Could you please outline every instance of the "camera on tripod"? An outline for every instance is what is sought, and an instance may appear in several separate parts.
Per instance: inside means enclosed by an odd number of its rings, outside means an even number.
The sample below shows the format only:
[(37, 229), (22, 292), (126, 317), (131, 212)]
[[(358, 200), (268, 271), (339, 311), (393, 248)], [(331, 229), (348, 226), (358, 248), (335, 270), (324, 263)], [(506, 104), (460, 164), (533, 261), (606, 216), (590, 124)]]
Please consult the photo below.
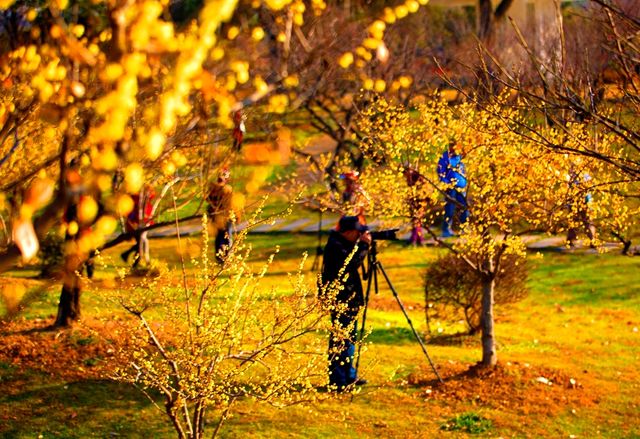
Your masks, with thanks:
[(399, 229), (395, 228), (397, 229), (390, 229), (375, 231), (371, 231), (370, 233), (373, 240), (398, 240), (396, 233)]

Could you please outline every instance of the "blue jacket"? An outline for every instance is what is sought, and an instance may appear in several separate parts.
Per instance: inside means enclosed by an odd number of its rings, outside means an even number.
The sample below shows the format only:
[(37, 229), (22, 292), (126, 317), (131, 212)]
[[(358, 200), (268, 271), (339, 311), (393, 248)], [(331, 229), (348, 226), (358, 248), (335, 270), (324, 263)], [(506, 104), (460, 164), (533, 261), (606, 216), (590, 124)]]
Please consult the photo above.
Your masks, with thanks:
[(462, 157), (459, 155), (450, 155), (446, 149), (438, 162), (437, 170), (440, 181), (449, 184), (455, 183), (456, 188), (465, 188), (467, 184), (466, 173), (464, 164), (462, 162)]

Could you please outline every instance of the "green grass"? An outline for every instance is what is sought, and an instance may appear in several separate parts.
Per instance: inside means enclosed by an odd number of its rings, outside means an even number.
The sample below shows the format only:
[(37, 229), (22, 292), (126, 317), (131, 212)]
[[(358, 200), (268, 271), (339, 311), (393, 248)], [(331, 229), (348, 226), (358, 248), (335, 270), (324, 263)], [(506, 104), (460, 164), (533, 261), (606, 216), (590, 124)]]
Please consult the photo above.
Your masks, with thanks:
[[(345, 396), (313, 404), (280, 409), (242, 400), (221, 434), (228, 438), (442, 437), (462, 437), (480, 428), (479, 437), (596, 437), (617, 438), (640, 437), (640, 422), (636, 420), (640, 404), (640, 375), (637, 370), (640, 358), (640, 324), (640, 259), (614, 254), (596, 254), (547, 252), (542, 259), (530, 258), (529, 297), (514, 305), (497, 307), (495, 318), (500, 363), (517, 362), (562, 371), (565, 375), (588, 381), (599, 389), (599, 404), (575, 408), (569, 405), (553, 416), (513, 411), (465, 400), (446, 402), (425, 398), (423, 388), (408, 386), (404, 381), (418, 370), (430, 375), (430, 368), (394, 298), (382, 278), (378, 295), (372, 295), (366, 324), (370, 333), (360, 365), (370, 384), (356, 397)], [(108, 381), (62, 382), (37, 371), (22, 370), (5, 361), (0, 368), (0, 402), (0, 436), (10, 438), (152, 437), (156, 438), (175, 437), (163, 415), (137, 389)], [(422, 272), (443, 250), (406, 247), (400, 243), (385, 243), (378, 256), (420, 334), (426, 331), (423, 307)], [(318, 238), (313, 235), (270, 234), (249, 236), (254, 249), (253, 262), (260, 265), (277, 244), (281, 249), (263, 286), (288, 288), (285, 274), (295, 272), (304, 251), (310, 254), (304, 268), (311, 269)], [(437, 339), (426, 347), (437, 365), (471, 365), (481, 358), (479, 339), (473, 336), (453, 340)], [(84, 316), (108, 318), (121, 312), (110, 299), (109, 290), (88, 292), (82, 297)], [(53, 319), (60, 287), (54, 284), (40, 294), (23, 315), (29, 319)], [(180, 262), (174, 239), (160, 239), (151, 241), (152, 256), (166, 261), (169, 266), (177, 267)], [(115, 276), (116, 268), (123, 266), (117, 256), (126, 243), (105, 253), (106, 266), (96, 272), (100, 281)], [(92, 344), (92, 338), (84, 336), (72, 339), (79, 346)], [(198, 243), (197, 236), (184, 241), (185, 248)], [(447, 330), (455, 331), (456, 323), (441, 322)], [(11, 275), (28, 278), (30, 272), (22, 270)], [(84, 359), (86, 368), (101, 358)], [(190, 274), (196, 272), (191, 265), (186, 266)]]
[(465, 413), (450, 419), (446, 423), (441, 426), (441, 430), (448, 431), (460, 431), (472, 434), (478, 434), (486, 432), (492, 428), (492, 422), (473, 412)]

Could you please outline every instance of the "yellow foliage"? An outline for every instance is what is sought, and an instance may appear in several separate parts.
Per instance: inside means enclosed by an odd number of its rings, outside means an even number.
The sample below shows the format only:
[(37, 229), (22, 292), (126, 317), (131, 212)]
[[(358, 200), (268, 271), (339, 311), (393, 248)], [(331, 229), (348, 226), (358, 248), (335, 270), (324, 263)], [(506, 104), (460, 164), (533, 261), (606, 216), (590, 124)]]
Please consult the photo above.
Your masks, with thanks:
[(252, 29), (252, 34), (251, 32), (252, 39), (256, 41), (260, 41), (264, 38), (265, 34), (263, 29), (261, 28), (263, 27), (256, 27)]
[(399, 5), (395, 7), (394, 12), (397, 19), (401, 19), (406, 17), (409, 13), (407, 6), (403, 5)]
[(22, 283), (18, 282), (11, 282), (4, 284), (0, 290), (0, 293), (6, 309), (8, 313), (14, 313), (18, 308), (22, 299), (26, 293), (26, 289)]
[(144, 171), (142, 167), (139, 163), (131, 163), (126, 167), (124, 176), (125, 180), (125, 187), (127, 192), (131, 194), (138, 193), (142, 187), (144, 183)]
[(354, 61), (354, 57), (352, 53), (350, 52), (346, 52), (348, 53), (344, 53), (339, 59), (338, 62), (341, 67), (345, 69), (347, 69)]
[(415, 13), (419, 10), (420, 6), (420, 4), (418, 1), (414, 0), (408, 0), (405, 4), (406, 7), (410, 13)]
[(176, 171), (176, 167), (174, 163), (168, 160), (163, 162), (161, 167), (164, 175), (169, 176), (173, 175)]
[(287, 95), (283, 94), (276, 94), (271, 96), (270, 96), (267, 108), (267, 111), (274, 113), (284, 113), (286, 109), (289, 104), (289, 99)]
[(291, 0), (265, 0), (265, 3), (270, 9), (275, 10), (279, 10), (283, 8), (291, 2)]
[(236, 26), (230, 26), (227, 32), (227, 37), (229, 40), (233, 40), (239, 35), (240, 31), (240, 29)]
[(67, 234), (71, 235), (69, 236), (74, 236), (78, 233), (79, 227), (77, 222), (76, 221), (72, 221), (67, 224)]
[(82, 196), (79, 203), (78, 208), (78, 219), (81, 223), (85, 224), (89, 224), (95, 219), (98, 212), (98, 205), (96, 201), (93, 197), (89, 196)]
[(154, 160), (158, 158), (161, 154), (164, 148), (166, 141), (166, 136), (159, 129), (155, 128), (150, 132), (146, 145), (146, 154), (150, 160)]
[(284, 80), (284, 85), (289, 88), (293, 88), (298, 86), (299, 84), (299, 79), (297, 75), (288, 75)]
[[(434, 99), (417, 106), (415, 116), (399, 106), (380, 99), (362, 115), (359, 128), (365, 137), (364, 151), (374, 164), (384, 162), (388, 166), (364, 170), (361, 181), (374, 202), (373, 210), (382, 215), (409, 215), (406, 199), (417, 196), (432, 208), (423, 214), (425, 223), (432, 223), (443, 210), (444, 200), (441, 194), (452, 186), (439, 182), (435, 164), (452, 139), (462, 155), (467, 172), (470, 219), (460, 227), (464, 238), (455, 242), (455, 250), (463, 254), (482, 255), (490, 260), (501, 252), (523, 254), (524, 246), (517, 233), (527, 230), (561, 231), (582, 226), (584, 206), (588, 206), (588, 216), (597, 228), (623, 230), (629, 225), (631, 209), (625, 209), (621, 194), (628, 193), (627, 182), (611, 174), (600, 161), (587, 157), (560, 154), (541, 148), (538, 143), (519, 135), (508, 126), (506, 122), (521, 117), (499, 99), (484, 110), (468, 103), (451, 106), (442, 100)], [(567, 148), (578, 150), (589, 140), (592, 128), (581, 123), (567, 126), (571, 136), (562, 135)], [(408, 187), (402, 174), (409, 164), (430, 182)], [(549, 141), (559, 141), (560, 132), (540, 128), (542, 136)], [(599, 144), (603, 151), (612, 146), (607, 135), (600, 135)], [(400, 196), (391, 198), (386, 195), (391, 191)], [(592, 201), (584, 202), (587, 193)]]
[(380, 93), (384, 92), (386, 88), (386, 83), (385, 81), (381, 79), (376, 79), (378, 80), (375, 80), (373, 89), (377, 92)]
[(125, 217), (133, 210), (134, 206), (134, 201), (128, 194), (123, 194), (118, 197), (116, 205), (116, 211), (119, 216)]
[(383, 15), (382, 20), (388, 24), (392, 24), (396, 21), (396, 17), (394, 12), (393, 9), (386, 7), (383, 11)]

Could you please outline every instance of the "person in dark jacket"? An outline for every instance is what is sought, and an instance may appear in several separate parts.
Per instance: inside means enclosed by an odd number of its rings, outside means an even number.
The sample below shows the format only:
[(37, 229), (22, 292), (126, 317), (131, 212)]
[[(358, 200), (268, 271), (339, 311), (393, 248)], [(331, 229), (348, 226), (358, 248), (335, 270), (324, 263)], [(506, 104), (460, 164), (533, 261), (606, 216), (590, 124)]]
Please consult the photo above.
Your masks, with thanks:
[(469, 214), (467, 203), (467, 192), (466, 194), (467, 181), (465, 167), (462, 161), (462, 157), (456, 150), (456, 144), (455, 140), (451, 140), (447, 148), (439, 160), (437, 167), (437, 171), (440, 181), (448, 185), (445, 191), (445, 215), (442, 227), (442, 237), (448, 237), (455, 236), (452, 227), (456, 215), (461, 225), (467, 221)]
[(335, 332), (331, 334), (329, 342), (329, 383), (339, 391), (345, 390), (347, 386), (366, 384), (365, 380), (356, 378), (357, 372), (353, 364), (357, 331), (357, 315), (364, 303), (364, 296), (362, 284), (358, 270), (365, 259), (371, 243), (371, 235), (366, 225), (362, 224), (357, 216), (343, 216), (339, 221), (337, 229), (331, 232), (324, 250), (322, 274), (322, 291), (331, 290), (330, 284), (337, 282), (341, 287), (337, 292), (331, 314), (331, 319)]

